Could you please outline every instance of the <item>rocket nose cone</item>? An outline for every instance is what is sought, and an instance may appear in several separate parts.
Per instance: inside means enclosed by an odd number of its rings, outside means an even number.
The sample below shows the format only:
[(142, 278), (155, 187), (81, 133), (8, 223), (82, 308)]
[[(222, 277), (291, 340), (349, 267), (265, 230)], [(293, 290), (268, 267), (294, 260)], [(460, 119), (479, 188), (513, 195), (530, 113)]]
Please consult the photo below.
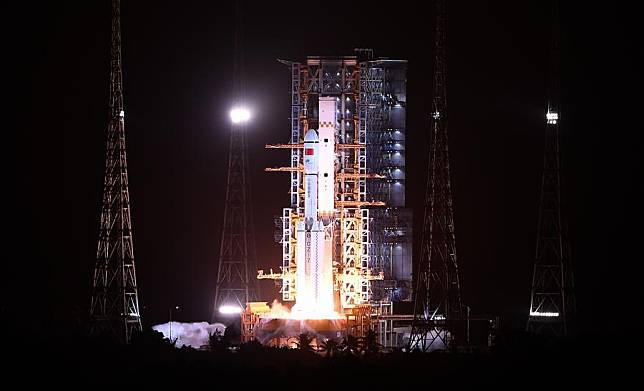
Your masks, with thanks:
[(314, 129), (309, 129), (306, 134), (304, 140), (304, 142), (315, 142), (319, 140), (317, 133)]

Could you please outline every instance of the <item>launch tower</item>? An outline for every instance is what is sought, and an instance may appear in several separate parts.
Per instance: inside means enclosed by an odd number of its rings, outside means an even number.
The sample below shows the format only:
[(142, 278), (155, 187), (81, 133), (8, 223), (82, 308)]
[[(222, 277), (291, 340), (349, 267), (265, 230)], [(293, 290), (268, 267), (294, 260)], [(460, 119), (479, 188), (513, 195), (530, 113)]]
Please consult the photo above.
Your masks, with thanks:
[(282, 262), (278, 273), (260, 271), (258, 278), (276, 279), (281, 282), (281, 298), (283, 303), (294, 302), (293, 314), (310, 320), (352, 314), (357, 325), (361, 316), (368, 317), (394, 300), (409, 300), (411, 296), (411, 211), (405, 208), (405, 144), (406, 60), (374, 59), (371, 49), (356, 49), (356, 55), (339, 57), (308, 56), (305, 62), (280, 61), (291, 70), (291, 117), (289, 143), (266, 145), (270, 148), (289, 149), (290, 164), (285, 167), (269, 168), (265, 171), (289, 172), (290, 178), (290, 205), (282, 210), (281, 227)]

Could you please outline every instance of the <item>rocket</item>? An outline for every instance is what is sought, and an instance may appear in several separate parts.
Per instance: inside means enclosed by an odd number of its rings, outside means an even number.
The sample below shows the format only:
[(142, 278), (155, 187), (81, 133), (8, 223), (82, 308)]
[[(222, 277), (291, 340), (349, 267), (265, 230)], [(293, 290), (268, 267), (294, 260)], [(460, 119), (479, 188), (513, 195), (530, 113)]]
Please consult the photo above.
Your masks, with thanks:
[(318, 131), (311, 129), (305, 134), (303, 154), (304, 176), (304, 217), (297, 225), (297, 238), (296, 309), (321, 313), (332, 313), (334, 309), (332, 257), (333, 247), (333, 220), (335, 189), (335, 123), (336, 99), (332, 97), (320, 97), (319, 125)]

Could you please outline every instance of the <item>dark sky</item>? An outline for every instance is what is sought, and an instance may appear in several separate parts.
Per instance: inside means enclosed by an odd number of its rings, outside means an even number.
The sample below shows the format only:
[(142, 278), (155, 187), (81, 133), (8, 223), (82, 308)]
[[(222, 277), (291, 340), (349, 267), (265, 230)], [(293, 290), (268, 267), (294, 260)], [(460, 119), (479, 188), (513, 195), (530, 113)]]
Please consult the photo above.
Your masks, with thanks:
[[(174, 318), (186, 321), (209, 320), (215, 282), (227, 164), (228, 121), (232, 72), (233, 2), (187, 1), (178, 2), (122, 2), (122, 26), (126, 132), (139, 297), (145, 326), (167, 321), (168, 307), (179, 305)], [(467, 2), (454, 0), (448, 4), (448, 86), (450, 151), (452, 159), (457, 243), (463, 299), (478, 314), (498, 314), (515, 320), (528, 310), (543, 143), (548, 6), (542, 1)], [(92, 1), (27, 11), (28, 20), (18, 52), (28, 71), (28, 117), (31, 170), (17, 182), (31, 189), (30, 223), (19, 225), (30, 232), (25, 246), (31, 259), (21, 257), (17, 267), (31, 278), (10, 280), (22, 289), (9, 289), (2, 306), (36, 322), (62, 329), (87, 313), (96, 245), (104, 160), (104, 132), (107, 117), (110, 1)], [(603, 330), (597, 316), (624, 320), (620, 329), (633, 328), (628, 311), (633, 309), (636, 278), (632, 267), (643, 259), (636, 246), (641, 240), (635, 217), (641, 210), (642, 169), (636, 163), (641, 159), (642, 47), (636, 33), (635, 10), (612, 4), (588, 5), (583, 8), (566, 4), (562, 10), (562, 83), (566, 213), (570, 223), (580, 316), (586, 330)], [(372, 47), (377, 55), (408, 60), (407, 199), (418, 217), (422, 212), (430, 109), (433, 7), (423, 8), (416, 2), (398, 0), (392, 8), (371, 2), (290, 2), (254, 2), (246, 11), (247, 96), (255, 111), (248, 138), (260, 267), (278, 267), (282, 250), (273, 240), (273, 219), (288, 202), (286, 175), (262, 172), (264, 167), (286, 165), (286, 151), (266, 151), (263, 144), (288, 141), (290, 72), (276, 58), (303, 60), (306, 55), (351, 55), (354, 47)], [(270, 301), (279, 295), (271, 283), (263, 285), (263, 298)]]

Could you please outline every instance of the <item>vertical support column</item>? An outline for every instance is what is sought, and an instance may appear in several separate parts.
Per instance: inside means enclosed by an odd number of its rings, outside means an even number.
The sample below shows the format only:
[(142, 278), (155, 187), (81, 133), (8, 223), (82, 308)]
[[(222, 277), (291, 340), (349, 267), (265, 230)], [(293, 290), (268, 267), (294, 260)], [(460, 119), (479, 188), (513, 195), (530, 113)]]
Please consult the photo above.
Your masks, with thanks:
[[(366, 146), (358, 148), (357, 152), (358, 156), (358, 173), (362, 175), (367, 173), (366, 154), (366, 148), (368, 124), (368, 113), (370, 100), (368, 88), (369, 71), (369, 67), (366, 63), (362, 63), (360, 70), (360, 75), (359, 92), (360, 96), (359, 115), (359, 122), (357, 138), (356, 142)], [(358, 182), (358, 190), (359, 196), (358, 200), (363, 202), (366, 201), (366, 180), (362, 176)]]
[(369, 209), (360, 209), (360, 242), (361, 246), (360, 265), (360, 273), (363, 277), (361, 281), (361, 296), (362, 302), (368, 302), (371, 297), (370, 280), (365, 277), (369, 271), (369, 246), (370, 242), (369, 237)]
[[(360, 69), (360, 76), (359, 91), (360, 99), (358, 111), (358, 132), (356, 142), (362, 146), (357, 149), (358, 174), (360, 174), (358, 181), (358, 200), (362, 202), (367, 201), (366, 192), (366, 180), (364, 176), (367, 172), (367, 157), (366, 148), (368, 124), (368, 107), (369, 103), (368, 90), (368, 65), (362, 63)], [(368, 269), (369, 241), (369, 237), (368, 210), (360, 208), (358, 210), (360, 221), (360, 247), (361, 251), (360, 258), (360, 272), (361, 276), (365, 276)], [(366, 278), (362, 278), (360, 282), (360, 297), (362, 302), (367, 302), (369, 299), (369, 287), (370, 281)]]
[(360, 249), (361, 245), (360, 240), (360, 220), (358, 215), (359, 209), (349, 208), (345, 208), (341, 219), (342, 225), (341, 238), (342, 236), (342, 265), (343, 271), (341, 293), (341, 303), (343, 308), (351, 308), (362, 303), (361, 288), (361, 283), (362, 277), (360, 273)]
[[(301, 89), (300, 78), (300, 63), (294, 63), (291, 67), (292, 84), (291, 99), (292, 97), (291, 108), (291, 132), (290, 143), (295, 144), (299, 143), (301, 138), (300, 119), (300, 113), (302, 109), (302, 104), (300, 96)], [(303, 205), (300, 205), (300, 196), (299, 192), (302, 174), (297, 168), (299, 167), (301, 158), (301, 151), (297, 148), (291, 148), (291, 167), (295, 169), (290, 173), (291, 177), (290, 190), (291, 207), (296, 213), (300, 213)]]
[(288, 208), (284, 208), (282, 218), (282, 276), (282, 297), (284, 301), (290, 301), (294, 300), (293, 291), (293, 278), (292, 278), (294, 270), (292, 238), (292, 221), (291, 217), (292, 209)]

